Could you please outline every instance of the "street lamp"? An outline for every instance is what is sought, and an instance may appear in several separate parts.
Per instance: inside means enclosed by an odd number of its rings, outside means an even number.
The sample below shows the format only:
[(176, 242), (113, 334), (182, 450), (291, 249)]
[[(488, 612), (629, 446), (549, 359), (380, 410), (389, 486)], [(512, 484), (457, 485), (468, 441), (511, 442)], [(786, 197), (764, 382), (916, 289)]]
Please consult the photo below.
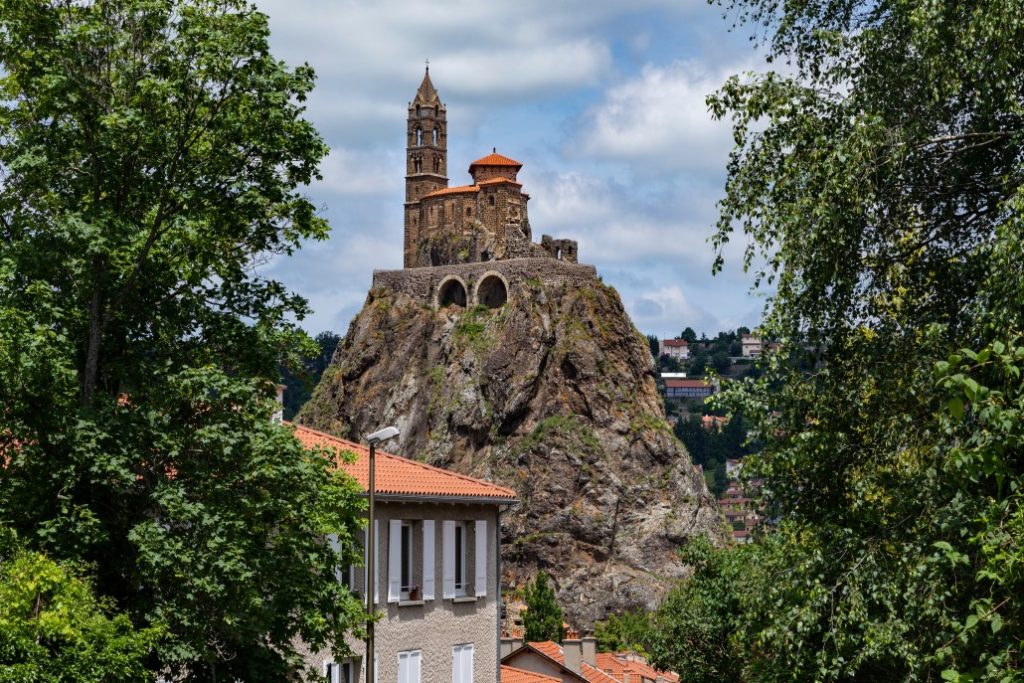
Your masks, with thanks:
[(376, 547), (377, 539), (374, 532), (375, 516), (375, 448), (377, 444), (395, 437), (399, 435), (399, 430), (393, 426), (388, 426), (366, 436), (369, 446), (368, 479), (368, 511), (367, 542), (364, 549), (365, 556), (364, 563), (367, 569), (367, 579), (365, 588), (366, 596), (366, 609), (368, 617), (367, 625), (366, 656), (366, 679), (362, 683), (375, 683), (374, 638), (374, 621), (372, 617), (374, 610), (374, 589), (377, 581), (374, 554), (370, 549)]

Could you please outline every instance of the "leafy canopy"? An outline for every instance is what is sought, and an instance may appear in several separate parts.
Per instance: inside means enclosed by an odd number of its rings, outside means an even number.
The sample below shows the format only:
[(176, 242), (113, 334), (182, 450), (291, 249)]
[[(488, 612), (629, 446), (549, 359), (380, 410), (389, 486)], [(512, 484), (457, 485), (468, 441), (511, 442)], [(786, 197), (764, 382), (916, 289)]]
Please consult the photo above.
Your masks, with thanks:
[[(354, 561), (359, 501), (356, 489), (323, 454), (306, 452), (286, 430), (269, 422), (278, 369), (318, 350), (293, 323), (308, 311), (305, 301), (258, 271), (268, 257), (291, 254), (306, 239), (324, 239), (328, 228), (302, 193), (328, 149), (302, 111), (314, 77), (308, 65), (290, 69), (269, 52), (267, 18), (242, 0), (0, 0), (0, 452), (7, 462), (0, 476), (0, 522), (10, 525), (32, 549), (92, 567), (95, 589), (142, 629), (164, 629), (151, 667), (194, 678), (282, 678), (299, 667), (298, 639), (344, 650), (343, 633), (362, 622), (359, 604), (335, 579), (335, 567)], [(339, 550), (323, 542), (327, 533), (339, 534)]]
[[(1020, 1), (831, 0), (800, 2), (725, 0), (725, 9), (763, 32), (772, 60), (787, 63), (786, 72), (734, 77), (708, 101), (714, 115), (731, 118), (736, 141), (714, 241), (719, 252), (737, 230), (751, 243), (745, 260), (771, 295), (761, 336), (782, 341), (784, 350), (763, 360), (763, 375), (726, 394), (726, 405), (743, 412), (765, 449), (748, 457), (747, 470), (764, 478), (764, 492), (783, 519), (762, 541), (729, 561), (744, 564), (725, 594), (736, 594), (741, 617), (723, 655), (745, 680), (1015, 681), (1022, 678), (1021, 487), (1024, 464), (1020, 434), (1024, 353), (1020, 352), (1024, 298), (1021, 278), (1024, 135), (1024, 11)], [(703, 598), (677, 604), (682, 624), (715, 623), (715, 608)], [(798, 359), (809, 349), (815, 357), (810, 368)], [(766, 567), (772, 569), (771, 581), (757, 580)]]

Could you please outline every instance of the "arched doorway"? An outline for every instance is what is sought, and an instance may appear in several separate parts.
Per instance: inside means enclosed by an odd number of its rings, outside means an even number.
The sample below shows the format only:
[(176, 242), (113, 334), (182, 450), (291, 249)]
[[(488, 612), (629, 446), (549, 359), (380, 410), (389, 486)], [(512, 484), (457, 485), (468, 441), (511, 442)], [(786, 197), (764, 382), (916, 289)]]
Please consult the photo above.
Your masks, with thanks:
[(506, 303), (508, 299), (507, 285), (501, 277), (496, 274), (488, 274), (481, 279), (476, 289), (476, 302), (491, 308), (496, 308), (500, 307)]
[(438, 307), (456, 306), (465, 307), (467, 302), (467, 294), (465, 286), (459, 278), (451, 277), (441, 283), (438, 289), (437, 298)]

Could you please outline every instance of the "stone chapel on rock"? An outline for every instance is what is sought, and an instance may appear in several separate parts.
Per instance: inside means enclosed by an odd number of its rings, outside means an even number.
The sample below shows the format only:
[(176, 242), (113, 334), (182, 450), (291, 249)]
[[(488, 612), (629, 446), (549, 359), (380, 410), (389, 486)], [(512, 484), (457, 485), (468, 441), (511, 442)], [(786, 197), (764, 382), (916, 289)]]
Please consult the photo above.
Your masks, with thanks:
[(511, 294), (510, 288), (530, 277), (564, 282), (595, 277), (593, 267), (577, 265), (577, 241), (543, 236), (539, 244), (533, 242), (527, 207), (529, 197), (516, 177), (523, 164), (492, 149), (491, 153), (471, 163), (468, 170), (473, 183), (449, 188), (447, 150), (447, 110), (430, 78), (429, 67), (408, 109), (403, 271), (376, 271), (373, 285), (401, 289), (438, 306), (483, 304), (493, 308), (504, 304)]

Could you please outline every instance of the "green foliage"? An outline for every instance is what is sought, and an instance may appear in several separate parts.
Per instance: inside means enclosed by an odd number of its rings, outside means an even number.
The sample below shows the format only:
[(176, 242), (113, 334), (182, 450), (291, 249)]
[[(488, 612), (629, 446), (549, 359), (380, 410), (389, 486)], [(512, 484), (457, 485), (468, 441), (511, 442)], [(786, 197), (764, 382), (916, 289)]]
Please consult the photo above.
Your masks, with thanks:
[(659, 338), (655, 335), (646, 335), (647, 343), (653, 359), (658, 360), (660, 353), (660, 345)]
[(689, 345), (693, 345), (697, 340), (697, 335), (692, 327), (686, 327), (683, 331), (679, 336), (680, 339), (687, 341)]
[(564, 637), (563, 613), (558, 603), (554, 588), (549, 582), (549, 577), (545, 572), (540, 571), (533, 582), (526, 585), (524, 593), (524, 600), (527, 609), (523, 615), (524, 637), (527, 642), (550, 641), (561, 642)]
[(652, 618), (652, 632), (649, 637), (651, 662), (657, 668), (679, 672), (681, 683), (715, 683), (728, 680), (740, 680), (744, 666), (742, 644), (740, 590), (756, 581), (743, 560), (744, 548), (727, 551), (716, 551), (705, 537), (697, 537), (681, 550), (682, 560), (692, 568), (692, 576), (669, 593)]
[[(719, 660), (747, 662), (725, 678), (752, 681), (1016, 681), (1022, 678), (1020, 491), (1024, 476), (1021, 430), (1024, 287), (1021, 283), (1024, 131), (1024, 54), (1016, 47), (1024, 38), (1024, 9), (1019, 2), (957, 2), (828, 0), (815, 3), (739, 0), (723, 4), (765, 28), (772, 59), (787, 61), (791, 75), (770, 74), (732, 79), (709, 102), (714, 115), (732, 118), (736, 141), (715, 241), (719, 254), (735, 228), (746, 232), (748, 267), (763, 259), (756, 281), (773, 289), (762, 332), (785, 346), (761, 362), (762, 375), (726, 390), (724, 404), (745, 414), (765, 449), (745, 461), (745, 470), (764, 478), (764, 491), (782, 520), (754, 546), (719, 553), (722, 566), (738, 565), (743, 581), (729, 581), (720, 596), (737, 595), (728, 643)], [(721, 617), (719, 607), (703, 599), (679, 601), (675, 610), (690, 632)], [(658, 661), (679, 671), (713, 669), (679, 650)], [(682, 590), (705, 596), (699, 571)]]
[(721, 495), (727, 487), (725, 464), (727, 459), (741, 459), (757, 450), (759, 444), (749, 441), (746, 423), (741, 413), (733, 416), (721, 429), (704, 430), (699, 415), (677, 421), (673, 431), (686, 447), (694, 463), (702, 466), (706, 474), (711, 476), (708, 482), (709, 488), (716, 497)]
[(43, 683), (108, 683), (140, 681), (153, 676), (146, 671), (145, 661), (162, 632), (158, 627), (136, 630), (127, 615), (114, 613), (110, 601), (96, 598), (89, 583), (42, 554), (20, 548), (6, 529), (0, 528), (0, 672), (0, 683), (18, 683), (36, 681)]
[[(308, 311), (304, 300), (256, 273), (253, 265), (275, 254), (291, 254), (304, 239), (323, 239), (328, 229), (298, 188), (314, 179), (327, 147), (302, 114), (314, 77), (308, 66), (290, 70), (269, 53), (267, 17), (238, 0), (105, 0), (94, 2), (0, 0), (0, 330), (0, 454), (6, 460), (0, 479), (0, 522), (13, 527), (31, 550), (90, 567), (95, 590), (143, 634), (156, 625), (165, 630), (147, 666), (191, 679), (281, 679), (295, 674), (300, 660), (296, 641), (344, 649), (343, 635), (362, 621), (359, 603), (335, 580), (334, 568), (354, 558), (359, 500), (353, 482), (334, 473), (329, 459), (303, 449), (287, 430), (269, 422), (280, 363), (290, 366), (319, 350), (293, 323)], [(323, 541), (327, 532), (341, 536), (340, 552)]]
[(613, 652), (632, 651), (642, 655), (647, 656), (651, 648), (652, 632), (652, 614), (642, 608), (638, 608), (617, 614), (612, 614), (605, 621), (600, 621), (595, 624), (594, 634), (597, 640), (597, 647), (599, 652)]
[[(309, 399), (312, 391), (329, 365), (341, 339), (339, 335), (329, 331), (325, 331), (318, 334), (314, 339), (318, 347), (318, 354), (301, 357), (291, 366), (283, 364), (281, 368), (282, 382), (286, 388), (284, 394), (284, 420), (291, 420)], [(294, 372), (290, 367), (296, 368)]]
[(488, 322), (492, 319), (493, 310), (484, 305), (478, 304), (463, 313), (456, 322), (453, 331), (453, 339), (457, 342), (469, 347), (479, 352), (484, 352), (490, 347), (491, 343), (488, 337), (487, 330)]

